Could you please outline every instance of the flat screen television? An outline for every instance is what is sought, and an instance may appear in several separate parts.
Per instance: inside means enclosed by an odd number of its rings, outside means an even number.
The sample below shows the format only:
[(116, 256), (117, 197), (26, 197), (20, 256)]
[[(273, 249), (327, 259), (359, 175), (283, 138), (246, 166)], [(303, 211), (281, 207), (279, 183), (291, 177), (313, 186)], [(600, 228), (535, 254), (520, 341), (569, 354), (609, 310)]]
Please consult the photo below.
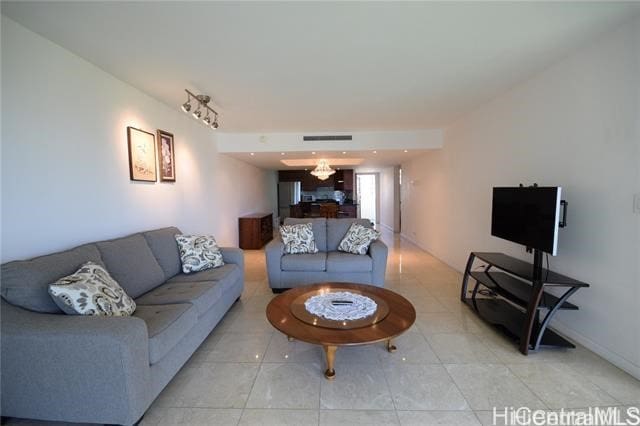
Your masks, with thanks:
[(543, 251), (555, 256), (557, 252), (558, 232), (560, 221), (561, 187), (493, 187), (491, 234), (497, 237)]

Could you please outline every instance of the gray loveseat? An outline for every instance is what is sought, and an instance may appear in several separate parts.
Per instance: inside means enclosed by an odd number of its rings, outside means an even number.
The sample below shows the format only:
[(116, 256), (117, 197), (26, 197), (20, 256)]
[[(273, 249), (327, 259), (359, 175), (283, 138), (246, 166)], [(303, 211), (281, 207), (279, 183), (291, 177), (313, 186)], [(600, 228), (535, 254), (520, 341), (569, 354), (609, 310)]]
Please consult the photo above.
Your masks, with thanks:
[(376, 240), (371, 244), (367, 255), (357, 255), (337, 251), (338, 245), (347, 232), (353, 221), (364, 226), (371, 227), (371, 223), (365, 219), (342, 218), (338, 219), (312, 218), (307, 219), (293, 218), (286, 218), (285, 225), (301, 223), (312, 223), (314, 238), (319, 252), (314, 254), (284, 254), (284, 245), (279, 235), (265, 247), (269, 284), (275, 292), (302, 285), (328, 281), (362, 283), (383, 286), (388, 252), (386, 245), (381, 240)]
[[(181, 232), (176, 228), (164, 228), (112, 240), (83, 245), (70, 250), (28, 260), (11, 262), (2, 265), (1, 348), (1, 402), (2, 416), (49, 420), (130, 425), (138, 421), (153, 401), (212, 330), (241, 294), (244, 283), (244, 259), (242, 249), (222, 248), (224, 267), (183, 275), (175, 235)], [(132, 317), (88, 317), (63, 314), (47, 293), (48, 284), (74, 272), (87, 260), (102, 263), (114, 278), (137, 303), (137, 309)]]

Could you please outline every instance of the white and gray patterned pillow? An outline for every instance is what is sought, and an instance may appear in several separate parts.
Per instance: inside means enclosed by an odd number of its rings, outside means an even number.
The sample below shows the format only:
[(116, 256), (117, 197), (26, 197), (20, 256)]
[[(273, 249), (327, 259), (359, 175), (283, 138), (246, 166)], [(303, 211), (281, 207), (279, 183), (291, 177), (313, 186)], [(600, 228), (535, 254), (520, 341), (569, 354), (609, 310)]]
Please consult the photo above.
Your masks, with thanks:
[(49, 285), (48, 291), (54, 301), (65, 313), (75, 315), (108, 316), (130, 316), (136, 310), (136, 304), (102, 266), (93, 262), (86, 262), (73, 274), (59, 279), (54, 283)]
[(215, 240), (212, 236), (182, 235), (176, 235), (175, 238), (178, 243), (183, 272), (186, 274), (212, 268), (216, 268), (224, 265), (222, 254)]
[(338, 247), (339, 251), (362, 255), (366, 254), (371, 243), (380, 237), (381, 234), (375, 230), (356, 223), (352, 223), (344, 238), (341, 241)]
[(303, 223), (305, 224), (282, 225), (280, 228), (280, 232), (284, 245), (284, 252), (287, 254), (294, 254), (317, 253), (318, 249), (316, 245), (312, 228), (312, 223)]

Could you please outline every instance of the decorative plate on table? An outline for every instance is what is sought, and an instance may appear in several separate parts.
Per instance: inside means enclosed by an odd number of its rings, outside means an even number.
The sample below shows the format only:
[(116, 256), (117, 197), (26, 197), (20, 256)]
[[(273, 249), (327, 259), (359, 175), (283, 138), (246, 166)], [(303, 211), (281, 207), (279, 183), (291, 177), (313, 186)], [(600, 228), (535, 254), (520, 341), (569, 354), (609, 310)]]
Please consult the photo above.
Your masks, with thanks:
[(305, 323), (321, 327), (336, 329), (354, 329), (372, 325), (383, 320), (388, 315), (389, 311), (387, 303), (379, 297), (370, 294), (364, 295), (356, 290), (335, 288), (329, 292), (322, 290), (316, 290), (299, 296), (291, 303), (291, 311), (294, 316)]

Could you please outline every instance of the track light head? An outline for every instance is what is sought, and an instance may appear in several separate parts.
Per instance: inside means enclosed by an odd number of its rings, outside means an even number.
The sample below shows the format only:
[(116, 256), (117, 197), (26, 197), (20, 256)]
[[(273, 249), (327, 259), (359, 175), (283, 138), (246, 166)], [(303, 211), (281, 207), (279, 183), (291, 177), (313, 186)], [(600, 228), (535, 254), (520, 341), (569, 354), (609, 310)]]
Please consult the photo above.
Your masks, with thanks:
[(192, 113), (194, 114), (192, 114), (194, 118), (199, 119), (202, 115), (202, 113), (199, 106), (197, 110)]
[(206, 117), (203, 120), (203, 121), (207, 126), (211, 124), (211, 119), (208, 113), (207, 113)]
[(215, 130), (216, 129), (219, 127), (218, 120), (217, 122), (218, 117), (216, 113), (213, 123), (212, 122), (212, 126)]
[(191, 110), (191, 106), (190, 99), (191, 101), (191, 97), (188, 92), (187, 94), (188, 98), (187, 100), (181, 107), (184, 112), (187, 113)]

